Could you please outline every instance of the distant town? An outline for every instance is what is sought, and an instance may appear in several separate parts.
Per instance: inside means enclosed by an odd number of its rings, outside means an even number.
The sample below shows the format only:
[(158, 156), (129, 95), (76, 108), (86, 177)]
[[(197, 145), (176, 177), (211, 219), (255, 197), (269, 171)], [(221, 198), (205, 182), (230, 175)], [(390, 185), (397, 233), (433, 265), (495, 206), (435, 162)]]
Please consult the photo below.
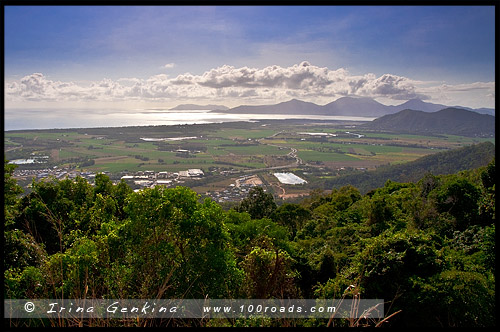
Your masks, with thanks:
[[(201, 180), (205, 175), (202, 169), (192, 168), (184, 171), (174, 172), (161, 171), (161, 172), (150, 171), (122, 172), (118, 175), (105, 171), (101, 173), (109, 176), (115, 185), (123, 180), (136, 192), (146, 188), (153, 188), (159, 185), (170, 187), (181, 185), (188, 180)], [(25, 189), (30, 189), (32, 179), (41, 180), (54, 178), (58, 180), (69, 179), (74, 179), (77, 177), (81, 177), (85, 179), (93, 186), (94, 182), (97, 173), (53, 166), (53, 168), (35, 169), (16, 169), (12, 176), (19, 181), (25, 183)], [(255, 174), (249, 175), (242, 175), (237, 178), (225, 188), (218, 190), (204, 192), (202, 197), (209, 197), (218, 203), (239, 201), (247, 196), (249, 191), (252, 187), (259, 186), (265, 187), (260, 177)], [(280, 183), (292, 185), (307, 183), (307, 181), (292, 173), (272, 173)], [(220, 175), (234, 175), (232, 172), (224, 171)]]
[[(115, 184), (123, 180), (136, 192), (146, 188), (153, 188), (156, 186), (161, 185), (169, 187), (174, 186), (181, 185), (187, 180), (195, 180), (203, 178), (205, 175), (202, 169), (188, 169), (188, 170), (176, 172), (170, 172), (162, 171), (158, 172), (152, 171), (139, 171), (119, 176), (106, 171), (101, 173), (109, 176)], [(37, 169), (16, 169), (12, 176), (19, 181), (27, 182), (34, 178), (38, 181), (53, 178), (60, 180), (68, 178), (73, 180), (77, 177), (81, 177), (85, 179), (93, 186), (96, 173), (76, 170), (54, 166), (53, 168)], [(265, 186), (258, 175), (253, 174), (251, 175), (243, 175), (236, 178), (234, 182), (222, 190), (208, 191), (202, 196), (209, 197), (218, 202), (224, 202), (239, 201), (246, 197), (251, 188), (257, 186)], [(307, 183), (308, 182), (292, 173), (273, 173), (280, 183), (290, 185)], [(229, 172), (222, 172), (222, 175), (229, 175)], [(25, 188), (30, 188), (30, 182)]]
[[(183, 180), (190, 178), (200, 178), (204, 176), (204, 172), (200, 169), (189, 169), (185, 171), (172, 172), (139, 171), (122, 175), (118, 178), (109, 172), (105, 171), (101, 173), (110, 176), (115, 184), (122, 180), (123, 180), (137, 191), (143, 188), (149, 188), (158, 185), (170, 185), (178, 183), (182, 183)], [(85, 179), (93, 185), (96, 173), (92, 172), (75, 170), (67, 168), (59, 168), (57, 165), (52, 168), (38, 169), (16, 169), (13, 174), (14, 178), (21, 180), (26, 180), (32, 178), (39, 180), (46, 178), (55, 178), (60, 180), (66, 178), (73, 179), (79, 176)]]

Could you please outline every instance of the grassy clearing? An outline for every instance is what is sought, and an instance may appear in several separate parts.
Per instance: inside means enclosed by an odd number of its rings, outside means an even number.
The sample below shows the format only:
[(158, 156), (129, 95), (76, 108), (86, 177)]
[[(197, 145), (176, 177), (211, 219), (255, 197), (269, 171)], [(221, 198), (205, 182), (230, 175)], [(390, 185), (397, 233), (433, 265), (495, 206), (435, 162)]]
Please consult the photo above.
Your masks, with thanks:
[(62, 160), (72, 158), (89, 157), (93, 157), (95, 156), (87, 151), (82, 151), (74, 149), (66, 148), (61, 148), (59, 151), (59, 159)]
[(7, 138), (5, 139), (4, 140), (4, 146), (6, 147), (10, 147), (21, 146), (21, 144), (16, 142), (11, 141), (11, 140)]
[(349, 154), (335, 153), (329, 153), (307, 150), (303, 150), (298, 152), (298, 156), (304, 161), (309, 162), (313, 162), (320, 161), (318, 162), (339, 161), (350, 161), (359, 160), (358, 156), (347, 155)]
[(225, 146), (221, 148), (228, 153), (232, 153), (238, 155), (287, 155), (290, 151), (286, 149), (281, 149), (277, 147), (265, 145), (258, 145), (240, 146), (236, 145), (228, 147)]
[(278, 131), (271, 129), (258, 129), (254, 130), (240, 129), (223, 129), (217, 132), (217, 136), (228, 139), (256, 139), (268, 137), (278, 132)]
[(372, 154), (369, 150), (368, 152), (365, 148), (355, 147), (357, 148), (352, 148), (352, 154), (358, 155), (362, 155), (371, 156)]

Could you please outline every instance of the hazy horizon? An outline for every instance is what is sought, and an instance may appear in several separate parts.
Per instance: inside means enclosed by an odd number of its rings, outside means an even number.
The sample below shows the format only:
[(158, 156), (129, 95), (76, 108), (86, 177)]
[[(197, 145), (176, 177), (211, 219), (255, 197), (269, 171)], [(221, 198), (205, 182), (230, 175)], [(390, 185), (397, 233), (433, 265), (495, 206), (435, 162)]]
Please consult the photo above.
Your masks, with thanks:
[(296, 99), (323, 105), (345, 96), (369, 97), (385, 105), (399, 105), (411, 99), (420, 99), (429, 103), (476, 108), (495, 108), (495, 6), (172, 6), (4, 6), (5, 28), (5, 92), (5, 108), (10, 114), (5, 119), (5, 128), (12, 127), (8, 121), (21, 122), (26, 115), (16, 117), (16, 110), (32, 110), (29, 121), (44, 123), (51, 115), (42, 110), (82, 110), (78, 117), (108, 109), (118, 110), (130, 118), (139, 110), (154, 108), (169, 109), (182, 104), (217, 104), (231, 108), (242, 105), (269, 105)]
[(168, 110), (162, 111), (155, 111), (139, 110), (135, 112), (105, 109), (101, 110), (94, 109), (90, 110), (70, 109), (44, 109), (46, 115), (36, 117), (32, 115), (42, 110), (22, 109), (16, 110), (5, 110), (5, 131), (47, 129), (72, 129), (110, 127), (145, 126), (221, 123), (228, 122), (290, 119), (329, 120), (366, 121), (372, 121), (375, 117), (359, 117), (315, 115), (251, 114), (239, 114), (221, 113), (198, 110), (189, 110), (173, 112)]

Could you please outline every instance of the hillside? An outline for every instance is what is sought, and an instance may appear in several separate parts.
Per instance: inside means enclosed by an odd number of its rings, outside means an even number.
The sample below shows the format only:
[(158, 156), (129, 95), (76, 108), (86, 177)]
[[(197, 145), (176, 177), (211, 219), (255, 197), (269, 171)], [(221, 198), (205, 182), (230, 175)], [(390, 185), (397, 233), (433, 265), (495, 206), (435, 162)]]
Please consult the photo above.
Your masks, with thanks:
[(391, 107), (382, 104), (370, 98), (354, 97), (343, 97), (323, 106), (326, 114), (330, 115), (347, 116), (360, 116), (379, 117), (394, 112)]
[(406, 109), (417, 110), (427, 112), (435, 112), (449, 107), (441, 104), (437, 104), (425, 102), (419, 99), (412, 99), (400, 105), (394, 107), (395, 111), (400, 111)]
[(365, 129), (380, 130), (387, 130), (407, 133), (426, 134), (449, 134), (473, 137), (491, 137), (495, 135), (495, 117), (466, 110), (457, 108), (448, 108), (435, 112), (428, 112), (409, 110), (404, 110), (395, 114), (387, 115), (376, 119), (369, 123), (362, 125)]
[(422, 178), (425, 174), (430, 173), (434, 175), (451, 174), (461, 171), (486, 166), (495, 156), (495, 145), (489, 142), (478, 144), (425, 156), (414, 161), (399, 165), (383, 166), (374, 171), (361, 172), (343, 176), (330, 180), (325, 181), (324, 188), (339, 188), (349, 184), (354, 186), (364, 193), (383, 186), (387, 180), (398, 182), (416, 182)]
[(301, 101), (296, 99), (292, 99), (292, 100), (273, 105), (260, 105), (256, 106), (248, 105), (244, 105), (229, 109), (230, 110), (223, 111), (224, 113), (243, 114), (268, 114), (305, 115), (313, 115), (324, 114), (325, 110), (322, 110), (322, 106), (317, 105), (313, 103)]

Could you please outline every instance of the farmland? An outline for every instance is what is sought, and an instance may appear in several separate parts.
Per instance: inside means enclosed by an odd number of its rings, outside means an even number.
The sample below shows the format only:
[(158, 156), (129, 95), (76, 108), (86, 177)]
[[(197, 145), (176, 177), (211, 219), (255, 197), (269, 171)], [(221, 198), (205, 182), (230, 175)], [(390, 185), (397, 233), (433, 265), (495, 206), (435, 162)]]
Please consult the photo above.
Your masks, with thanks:
[[(381, 165), (405, 163), (433, 153), (488, 141), (494, 142), (494, 138), (474, 138), (447, 135), (425, 136), (382, 132), (361, 131), (356, 126), (360, 123), (335, 121), (328, 122), (270, 120), (257, 122), (240, 122), (216, 124), (136, 127), (9, 131), (5, 132), (4, 139), (5, 156), (9, 160), (48, 156), (45, 164), (20, 164), (18, 170), (52, 169), (65, 170), (66, 174), (93, 174), (105, 171), (114, 181), (118, 181), (122, 176), (145, 172), (176, 174), (189, 169), (201, 169), (204, 177), (193, 179), (189, 178), (171, 182), (186, 185), (201, 194), (206, 194), (225, 191), (241, 177), (255, 175), (269, 191), (280, 197), (287, 197), (305, 195), (317, 187), (317, 179), (327, 179), (356, 170), (372, 170)], [(281, 184), (273, 174), (275, 172), (292, 172), (304, 179), (307, 183), (296, 185)], [(27, 186), (32, 179), (28, 176), (17, 176), (20, 183)]]

